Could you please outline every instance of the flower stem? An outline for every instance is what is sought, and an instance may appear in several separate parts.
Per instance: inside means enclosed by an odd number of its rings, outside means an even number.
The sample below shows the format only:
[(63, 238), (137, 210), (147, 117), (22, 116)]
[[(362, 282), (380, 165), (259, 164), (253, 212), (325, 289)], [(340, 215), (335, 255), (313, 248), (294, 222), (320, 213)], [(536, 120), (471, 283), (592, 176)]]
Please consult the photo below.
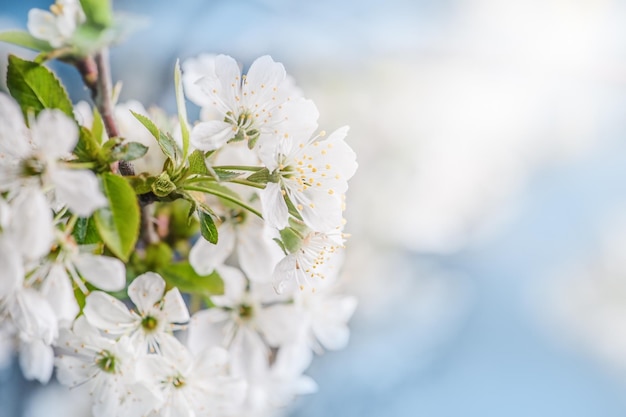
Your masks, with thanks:
[(263, 218), (260, 212), (244, 202), (228, 194), (209, 188), (198, 186), (186, 185), (182, 188), (189, 191), (197, 191), (206, 193), (211, 194), (229, 201), (236, 204), (261, 218)]

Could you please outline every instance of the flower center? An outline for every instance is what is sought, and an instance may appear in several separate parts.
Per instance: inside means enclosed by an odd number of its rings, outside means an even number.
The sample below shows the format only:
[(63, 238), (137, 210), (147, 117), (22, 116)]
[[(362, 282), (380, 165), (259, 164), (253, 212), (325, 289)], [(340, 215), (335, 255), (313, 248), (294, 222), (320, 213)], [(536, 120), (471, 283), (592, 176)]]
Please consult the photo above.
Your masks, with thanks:
[(149, 316), (147, 316), (142, 319), (141, 325), (146, 332), (151, 332), (155, 330), (158, 325), (158, 321), (155, 317)]
[(240, 318), (244, 320), (248, 320), (248, 319), (252, 318), (254, 311), (253, 307), (249, 305), (245, 304), (241, 304), (238, 309), (238, 313)]
[(96, 360), (96, 364), (99, 368), (105, 372), (110, 373), (116, 373), (116, 364), (117, 360), (115, 356), (110, 352), (106, 350), (100, 352)]
[(26, 177), (35, 176), (39, 176), (43, 174), (46, 170), (46, 165), (45, 161), (39, 158), (33, 156), (27, 159), (21, 160), (20, 171), (22, 176)]
[(181, 375), (177, 375), (177, 376), (171, 378), (171, 382), (174, 387), (176, 388), (180, 388), (184, 386), (185, 385), (185, 381), (183, 377)]

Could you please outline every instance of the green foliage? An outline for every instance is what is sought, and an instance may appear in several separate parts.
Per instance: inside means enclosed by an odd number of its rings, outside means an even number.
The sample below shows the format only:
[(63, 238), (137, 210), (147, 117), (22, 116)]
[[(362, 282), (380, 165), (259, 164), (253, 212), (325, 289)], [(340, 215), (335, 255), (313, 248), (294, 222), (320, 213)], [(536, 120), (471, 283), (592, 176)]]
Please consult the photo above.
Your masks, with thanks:
[(198, 214), (200, 221), (200, 229), (202, 237), (211, 243), (216, 244), (218, 240), (218, 233), (217, 228), (213, 219), (211, 215), (198, 209)]
[(94, 216), (98, 231), (104, 242), (111, 252), (124, 261), (128, 261), (129, 256), (134, 249), (138, 238), (140, 223), (140, 210), (134, 190), (124, 178), (110, 173), (103, 173), (101, 176), (104, 193), (108, 200), (110, 206), (97, 210)]
[(300, 235), (293, 229), (289, 227), (280, 230), (280, 234), (282, 243), (281, 247), (289, 253), (293, 253), (297, 251), (302, 245), (302, 239)]
[(260, 170), (255, 172), (247, 177), (246, 180), (249, 181), (261, 184), (267, 184), (268, 181), (269, 183), (270, 176), (268, 168), (264, 168)]
[(97, 28), (103, 29), (112, 25), (113, 21), (113, 16), (111, 4), (110, 0), (79, 0), (86, 17), (87, 23)]
[(143, 124), (156, 140), (163, 152), (172, 163), (175, 168), (179, 167), (183, 159), (179, 147), (169, 133), (162, 132), (149, 118), (131, 110), (131, 112), (137, 120)]
[(178, 262), (162, 268), (157, 271), (165, 280), (169, 287), (177, 287), (180, 291), (204, 296), (219, 295), (224, 294), (224, 284), (220, 275), (216, 272), (206, 275), (201, 275), (197, 274), (188, 262)]
[(196, 150), (190, 154), (188, 159), (189, 165), (189, 173), (203, 175), (208, 176), (211, 174), (207, 168), (205, 160), (205, 156), (203, 152), (199, 150)]
[(108, 160), (111, 162), (121, 160), (127, 161), (131, 161), (142, 157), (148, 152), (148, 147), (140, 143), (136, 142), (127, 142), (125, 143), (119, 144), (112, 148)]
[(189, 138), (190, 134), (187, 119), (187, 115), (184, 95), (183, 92), (180, 64), (178, 60), (177, 60), (174, 73), (175, 85), (176, 99), (178, 112), (178, 116), (181, 132), (183, 147), (182, 151), (183, 153), (183, 159), (187, 158), (189, 146)]
[(60, 82), (52, 72), (44, 66), (34, 62), (25, 60), (10, 54), (7, 72), (7, 86), (11, 94), (19, 104), (25, 116), (32, 112), (36, 115), (43, 109), (59, 109), (73, 119), (73, 107), (65, 89)]
[(72, 235), (76, 241), (78, 245), (98, 244), (102, 241), (99, 235), (97, 227), (95, 223), (94, 216), (87, 218), (79, 218), (76, 223), (72, 231)]
[(30, 49), (37, 51), (46, 52), (52, 51), (53, 49), (47, 41), (41, 40), (32, 36), (29, 32), (25, 31), (8, 31), (0, 33), (0, 41), (5, 42)]

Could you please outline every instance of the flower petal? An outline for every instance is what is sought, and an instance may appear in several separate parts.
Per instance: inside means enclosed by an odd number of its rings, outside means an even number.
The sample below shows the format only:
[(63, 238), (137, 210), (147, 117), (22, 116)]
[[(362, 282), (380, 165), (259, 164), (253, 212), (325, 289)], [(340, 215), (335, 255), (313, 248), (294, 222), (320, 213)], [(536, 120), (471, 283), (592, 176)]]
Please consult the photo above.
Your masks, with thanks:
[(194, 126), (191, 132), (190, 139), (191, 144), (197, 149), (205, 151), (215, 150), (225, 145), (227, 141), (234, 137), (238, 128), (224, 121), (214, 120), (205, 122), (201, 122)]
[(167, 292), (163, 298), (163, 312), (166, 316), (169, 323), (183, 323), (188, 321), (190, 317), (187, 307), (178, 288), (173, 288)]
[(76, 268), (85, 280), (99, 288), (106, 291), (117, 291), (123, 289), (126, 283), (125, 268), (124, 263), (116, 258), (105, 256), (98, 256), (87, 253), (82, 253), (72, 259)]
[(266, 186), (260, 193), (260, 197), (263, 211), (263, 216), (269, 226), (279, 229), (284, 229), (288, 224), (288, 210), (282, 194), (281, 189), (279, 184), (270, 182)]
[(115, 335), (123, 334), (136, 326), (141, 319), (136, 315), (131, 313), (125, 305), (119, 300), (101, 291), (94, 291), (87, 296), (85, 306), (83, 312), (90, 325)]
[(78, 128), (75, 122), (60, 110), (54, 109), (44, 109), (39, 114), (36, 120), (31, 126), (31, 131), (32, 139), (37, 148), (48, 158), (53, 159), (61, 158), (67, 156), (74, 148), (78, 141)]
[(108, 204), (107, 200), (100, 190), (97, 178), (93, 172), (85, 170), (54, 169), (50, 173), (53, 183), (55, 186), (55, 196), (59, 203), (66, 205), (75, 214), (82, 217), (89, 217), (95, 210)]
[(192, 248), (189, 255), (189, 261), (196, 272), (200, 275), (206, 275), (212, 273), (218, 266), (222, 265), (231, 253), (235, 245), (235, 240), (236, 236), (231, 223), (224, 222), (218, 228), (219, 239), (217, 244), (213, 244), (202, 238), (198, 239)]
[(48, 301), (55, 313), (60, 323), (69, 324), (74, 320), (80, 309), (74, 295), (71, 280), (62, 264), (54, 264), (51, 268), (40, 289), (41, 293)]
[(54, 362), (54, 355), (52, 347), (44, 343), (40, 339), (36, 339), (28, 342), (22, 342), (20, 349), (19, 363), (25, 378), (28, 380), (36, 380), (43, 384), (47, 384), (52, 374)]
[(142, 314), (146, 314), (155, 309), (155, 305), (160, 302), (163, 297), (165, 288), (165, 282), (161, 276), (153, 272), (148, 272), (139, 276), (129, 285), (128, 294), (130, 298)]

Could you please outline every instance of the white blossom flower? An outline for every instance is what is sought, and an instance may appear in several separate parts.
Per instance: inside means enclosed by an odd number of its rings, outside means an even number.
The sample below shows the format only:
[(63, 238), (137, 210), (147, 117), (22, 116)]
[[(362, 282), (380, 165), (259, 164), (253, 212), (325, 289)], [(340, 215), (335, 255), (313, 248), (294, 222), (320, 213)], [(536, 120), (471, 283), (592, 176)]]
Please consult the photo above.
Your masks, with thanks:
[[(191, 142), (198, 150), (216, 150), (232, 139), (249, 141), (249, 146), (253, 147), (257, 140), (263, 141), (270, 138), (275, 138), (304, 132), (309, 134), (317, 127), (318, 110), (311, 101), (300, 98), (300, 92), (295, 89), (282, 64), (274, 62), (270, 56), (263, 56), (254, 61), (246, 75), (242, 75), (240, 68), (233, 58), (223, 55), (218, 55), (214, 59), (206, 56), (192, 64), (183, 65), (184, 68), (193, 68), (184, 78), (190, 99), (206, 109), (203, 114), (211, 119), (197, 124), (191, 131)], [(207, 65), (206, 70), (199, 69), (200, 65)], [(192, 79), (202, 74), (201, 79)]]
[(234, 211), (230, 210), (224, 220), (218, 227), (219, 240), (215, 245), (201, 238), (196, 241), (189, 254), (189, 260), (195, 271), (201, 275), (209, 274), (222, 265), (233, 252), (237, 254), (237, 259), (240, 267), (249, 279), (256, 282), (270, 282), (274, 268), (283, 255), (279, 247), (272, 239), (269, 228), (260, 218), (244, 211)]
[(344, 240), (343, 234), (338, 231), (331, 233), (323, 233), (310, 230), (299, 242), (298, 246), (278, 263), (274, 271), (273, 278), (274, 287), (278, 293), (293, 293), (297, 287), (302, 290), (307, 286), (314, 291), (329, 275), (333, 277), (336, 272), (338, 257), (338, 249), (342, 248)]
[(270, 364), (267, 358), (258, 354), (249, 357), (247, 361), (239, 364), (233, 363), (233, 374), (245, 377), (248, 383), (246, 399), (236, 414), (239, 417), (265, 417), (277, 415), (278, 410), (285, 408), (296, 396), (309, 394), (317, 391), (317, 385), (314, 380), (302, 373), (308, 368), (312, 358), (310, 350), (302, 349), (301, 345), (282, 346), (276, 354), (275, 360)]
[(314, 293), (303, 291), (294, 293), (294, 304), (299, 314), (300, 326), (306, 344), (316, 352), (321, 353), (323, 348), (331, 350), (337, 350), (342, 349), (347, 345), (350, 332), (347, 324), (356, 309), (357, 301), (355, 297), (335, 294), (329, 291), (334, 286), (330, 286), (321, 291)]
[(117, 258), (101, 255), (97, 255), (87, 252), (88, 248), (77, 245), (72, 236), (57, 232), (56, 251), (31, 272), (27, 280), (27, 284), (32, 285), (40, 283), (39, 289), (41, 293), (50, 303), (62, 325), (72, 322), (80, 310), (74, 295), (73, 283), (84, 293), (88, 292), (82, 279), (101, 289), (108, 291), (118, 291), (124, 288), (126, 283), (126, 269), (124, 263)]
[(36, 38), (44, 40), (50, 43), (53, 48), (58, 48), (69, 44), (76, 28), (86, 20), (85, 15), (78, 0), (57, 0), (54, 4), (50, 6), (50, 12), (39, 9), (31, 9), (28, 14), (28, 21), (27, 26), (30, 33)]
[(194, 358), (184, 346), (174, 339), (163, 348), (160, 355), (145, 355), (139, 363), (139, 368), (144, 381), (149, 381), (154, 388), (163, 398), (163, 403), (150, 416), (174, 417), (219, 416), (227, 415), (227, 411), (237, 406), (242, 401), (245, 390), (245, 381), (233, 378), (229, 375), (229, 363), (228, 352), (218, 347), (203, 350)]
[(79, 387), (88, 391), (94, 400), (92, 410), (94, 417), (142, 417), (160, 403), (160, 398), (136, 378), (136, 364), (138, 355), (127, 337), (123, 337), (116, 341), (103, 336), (81, 316), (74, 323), (72, 330), (62, 329), (58, 341), (58, 348), (65, 353), (58, 356), (55, 361), (57, 378), (60, 383), (71, 388)]
[(187, 338), (187, 344), (192, 352), (198, 352), (213, 346), (225, 347), (230, 352), (233, 365), (244, 368), (248, 365), (254, 366), (254, 358), (258, 355), (265, 358), (270, 357), (270, 348), (277, 348), (285, 344), (295, 341), (294, 337), (299, 334), (300, 324), (295, 306), (287, 304), (286, 309), (280, 308), (288, 300), (277, 295), (270, 284), (249, 283), (237, 268), (222, 266), (217, 270), (225, 283), (224, 295), (212, 297), (213, 308), (200, 311), (194, 314), (189, 323)]
[[(63, 161), (75, 147), (78, 141), (78, 129), (77, 124), (58, 109), (43, 109), (37, 118), (30, 123), (30, 130), (22, 129), (23, 119), (13, 120), (11, 127), (15, 136), (8, 136), (0, 151), (5, 156), (0, 159), (0, 190), (16, 193), (22, 186), (39, 187), (44, 191), (53, 188), (56, 202), (65, 205), (75, 214), (82, 217), (87, 217), (97, 209), (106, 205), (107, 201), (99, 188), (98, 181), (94, 173), (88, 170), (71, 169), (66, 166)], [(0, 114), (4, 113), (3, 119), (19, 112), (17, 104), (5, 94), (0, 94)]]
[(269, 224), (279, 229), (286, 227), (288, 223), (288, 206), (284, 198), (289, 199), (307, 225), (317, 231), (328, 232), (342, 225), (343, 196), (348, 187), (347, 181), (354, 175), (357, 167), (355, 152), (344, 142), (349, 127), (344, 127), (337, 130), (323, 140), (322, 135), (313, 137), (295, 135), (288, 139), (281, 140), (276, 146), (264, 144), (260, 147), (259, 156), (270, 172), (270, 181), (260, 193), (264, 217)]
[(132, 343), (136, 346), (152, 352), (158, 351), (163, 344), (170, 342), (173, 337), (170, 333), (176, 328), (176, 324), (187, 322), (190, 317), (186, 306), (178, 289), (174, 288), (165, 293), (165, 282), (157, 273), (149, 272), (138, 276), (129, 286), (128, 295), (137, 308), (137, 312), (131, 311), (119, 300), (103, 292), (94, 291), (87, 297), (84, 314), (90, 324), (112, 335), (129, 335)]

